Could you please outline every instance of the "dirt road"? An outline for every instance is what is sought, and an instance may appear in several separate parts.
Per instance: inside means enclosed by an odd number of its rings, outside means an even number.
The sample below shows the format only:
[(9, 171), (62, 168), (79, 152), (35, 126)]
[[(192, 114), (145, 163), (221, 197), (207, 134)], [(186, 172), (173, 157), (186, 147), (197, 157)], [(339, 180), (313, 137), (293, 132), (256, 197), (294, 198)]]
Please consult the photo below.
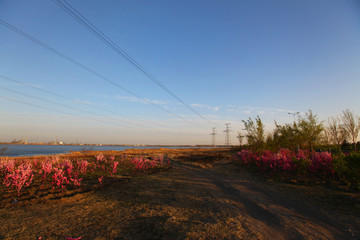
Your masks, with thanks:
[(191, 164), (181, 163), (174, 163), (178, 171), (186, 173), (195, 184), (206, 183), (204, 190), (208, 192), (211, 197), (212, 206), (209, 209), (220, 212), (223, 216), (232, 215), (238, 218), (243, 219), (242, 223), (247, 230), (253, 234), (248, 238), (263, 239), (359, 239), (359, 226), (351, 219), (346, 223), (337, 218), (334, 212), (324, 212), (319, 210), (317, 206), (312, 203), (304, 202), (299, 199), (294, 192), (290, 193), (283, 189), (279, 190), (279, 188), (256, 178), (246, 171), (238, 172), (226, 171), (230, 165), (221, 165), (211, 169), (194, 168)]
[(241, 168), (237, 169), (232, 163), (200, 164), (190, 162), (172, 161), (173, 167), (171, 171), (120, 181), (100, 190), (77, 194), (60, 199), (50, 199), (42, 203), (16, 204), (0, 210), (0, 239), (65, 239), (65, 237), (84, 237), (81, 239), (360, 239), (360, 216), (332, 209), (327, 209), (316, 205), (316, 201), (307, 200), (309, 196), (304, 198), (301, 190), (289, 188), (280, 184), (262, 179)]

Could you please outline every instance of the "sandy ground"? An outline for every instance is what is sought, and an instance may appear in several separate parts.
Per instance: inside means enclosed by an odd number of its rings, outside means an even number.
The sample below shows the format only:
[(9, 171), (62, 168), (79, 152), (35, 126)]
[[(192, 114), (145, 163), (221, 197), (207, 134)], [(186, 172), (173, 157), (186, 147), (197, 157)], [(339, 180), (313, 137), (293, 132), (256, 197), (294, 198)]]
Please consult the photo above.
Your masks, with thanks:
[(207, 162), (206, 157), (192, 153), (183, 156), (167, 152), (168, 157), (172, 160), (172, 167), (169, 171), (126, 179), (122, 179), (100, 189), (87, 192), (81, 192), (58, 199), (49, 199), (36, 202), (8, 204), (0, 209), (0, 239), (64, 239), (68, 237), (87, 239), (360, 239), (359, 193), (346, 193), (320, 186), (297, 186), (276, 182), (256, 175), (230, 162), (228, 157), (214, 153)]

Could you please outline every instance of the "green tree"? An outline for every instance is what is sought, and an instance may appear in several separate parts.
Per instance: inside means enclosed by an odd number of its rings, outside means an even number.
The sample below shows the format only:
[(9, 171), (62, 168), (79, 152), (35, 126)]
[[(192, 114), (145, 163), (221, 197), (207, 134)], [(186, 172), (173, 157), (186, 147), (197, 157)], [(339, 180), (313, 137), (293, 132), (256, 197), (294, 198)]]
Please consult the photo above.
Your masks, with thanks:
[(246, 137), (249, 147), (250, 147), (256, 150), (263, 150), (265, 146), (265, 129), (263, 124), (259, 116), (258, 115), (255, 119), (255, 123), (250, 117), (247, 121), (243, 120), (244, 125), (247, 132)]
[(280, 148), (287, 148), (293, 150), (300, 148), (307, 148), (311, 151), (316, 143), (317, 144), (321, 138), (321, 133), (324, 129), (322, 123), (318, 123), (315, 115), (314, 115), (310, 109), (309, 112), (303, 117), (300, 116), (297, 121), (290, 124), (286, 124), (282, 125), (275, 123), (276, 127), (273, 133), (271, 145), (277, 150)]
[(297, 128), (296, 131), (298, 132), (300, 140), (301, 140), (302, 144), (309, 148), (310, 151), (312, 151), (315, 144), (319, 141), (321, 137), (321, 133), (324, 129), (323, 124), (323, 122), (318, 122), (316, 115), (313, 114), (311, 110), (310, 109), (308, 113), (306, 113), (305, 117), (300, 117), (297, 124)]
[(293, 150), (295, 150), (302, 145), (302, 140), (300, 136), (298, 126), (295, 122), (292, 124), (286, 124), (282, 125), (278, 124), (275, 122), (276, 127), (273, 134), (273, 140), (275, 144), (278, 148), (274, 150), (277, 150), (280, 148), (287, 148)]

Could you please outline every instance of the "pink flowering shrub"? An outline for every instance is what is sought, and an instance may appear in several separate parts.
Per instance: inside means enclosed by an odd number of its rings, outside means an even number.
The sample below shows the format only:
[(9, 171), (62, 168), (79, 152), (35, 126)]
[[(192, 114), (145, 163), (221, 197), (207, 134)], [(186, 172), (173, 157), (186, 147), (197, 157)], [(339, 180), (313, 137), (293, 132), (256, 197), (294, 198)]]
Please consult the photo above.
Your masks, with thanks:
[(12, 169), (7, 168), (7, 173), (4, 178), (4, 184), (8, 187), (12, 186), (13, 187), (17, 190), (18, 194), (24, 185), (28, 187), (31, 183), (33, 178), (33, 172), (31, 163), (24, 163), (26, 164), (22, 164), (17, 167), (12, 167)]
[(6, 159), (1, 161), (0, 162), (0, 171), (6, 174), (7, 173), (9, 173), (13, 171), (15, 167), (15, 160), (11, 159), (10, 160)]
[(113, 161), (112, 168), (111, 176), (112, 174), (116, 174), (117, 170), (117, 167), (119, 163), (118, 161)]
[(98, 168), (99, 168), (103, 170), (105, 170), (106, 163), (107, 161), (104, 155), (100, 153), (100, 154), (96, 156), (97, 164)]
[(80, 160), (82, 161), (78, 161), (78, 163), (77, 163), (81, 174), (86, 174), (88, 166), (89, 166), (89, 162), (86, 160)]
[(241, 161), (245, 164), (249, 164), (254, 161), (256, 156), (250, 151), (246, 150), (243, 150), (239, 152), (236, 155), (237, 158), (242, 160)]
[(151, 169), (157, 168), (158, 167), (162, 167), (167, 165), (171, 163), (168, 161), (164, 161), (163, 156), (161, 156), (159, 157), (154, 159), (150, 159), (143, 157), (135, 157), (130, 160), (131, 163), (136, 171), (141, 172), (146, 172)]
[(54, 173), (52, 177), (53, 179), (53, 187), (64, 188), (69, 183), (68, 179), (65, 175), (64, 170), (61, 168), (56, 168), (55, 166), (54, 171)]
[(317, 153), (316, 151), (311, 157), (311, 162), (309, 170), (312, 172), (316, 172), (321, 173), (325, 175), (329, 174), (333, 175), (334, 174), (334, 170), (332, 162), (332, 158), (331, 153), (325, 152)]
[(41, 167), (40, 174), (42, 171), (43, 175), (43, 181), (46, 181), (47, 177), (47, 175), (48, 175), (52, 172), (53, 168), (53, 161), (48, 159), (48, 160), (42, 162), (41, 165)]
[(264, 151), (260, 153), (254, 153), (250, 151), (243, 150), (235, 155), (235, 159), (245, 165), (250, 166), (255, 166), (262, 171), (275, 171), (282, 172), (293, 171), (297, 171), (302, 173), (307, 172), (315, 173), (325, 175), (333, 175), (334, 171), (331, 154), (326, 152), (316, 153), (318, 152), (310, 153), (303, 151), (294, 152), (287, 149), (280, 149), (279, 152), (274, 153), (269, 151)]
[(105, 176), (111, 176), (115, 174), (127, 174), (134, 171), (143, 172), (147, 172), (152, 169), (166, 166), (170, 163), (162, 157), (154, 158), (136, 157), (132, 158), (126, 155), (123, 155), (115, 158), (115, 156), (106, 156), (99, 154), (93, 158), (85, 159), (62, 159), (58, 156), (51, 157), (44, 159), (21, 159), (17, 160), (4, 158), (0, 159), (0, 184), (3, 184), (10, 192), (11, 188), (15, 189), (18, 195), (25, 186), (34, 185), (46, 190), (56, 189), (62, 191), (68, 188), (75, 188), (79, 187), (83, 184), (83, 180), (87, 178), (86, 184), (93, 184), (92, 179), (96, 179), (100, 186), (104, 185)]

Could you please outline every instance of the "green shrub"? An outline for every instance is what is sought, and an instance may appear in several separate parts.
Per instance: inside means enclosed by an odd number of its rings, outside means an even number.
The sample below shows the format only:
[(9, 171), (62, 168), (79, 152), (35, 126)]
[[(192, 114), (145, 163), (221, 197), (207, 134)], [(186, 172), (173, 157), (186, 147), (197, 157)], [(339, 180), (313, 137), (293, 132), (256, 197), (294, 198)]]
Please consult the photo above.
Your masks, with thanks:
[(337, 157), (333, 158), (333, 165), (335, 172), (339, 179), (347, 185), (360, 190), (360, 153), (354, 152), (348, 155), (341, 155)]
[(348, 155), (344, 158), (348, 165), (351, 169), (355, 169), (360, 170), (360, 153), (358, 152), (352, 152), (352, 153)]

